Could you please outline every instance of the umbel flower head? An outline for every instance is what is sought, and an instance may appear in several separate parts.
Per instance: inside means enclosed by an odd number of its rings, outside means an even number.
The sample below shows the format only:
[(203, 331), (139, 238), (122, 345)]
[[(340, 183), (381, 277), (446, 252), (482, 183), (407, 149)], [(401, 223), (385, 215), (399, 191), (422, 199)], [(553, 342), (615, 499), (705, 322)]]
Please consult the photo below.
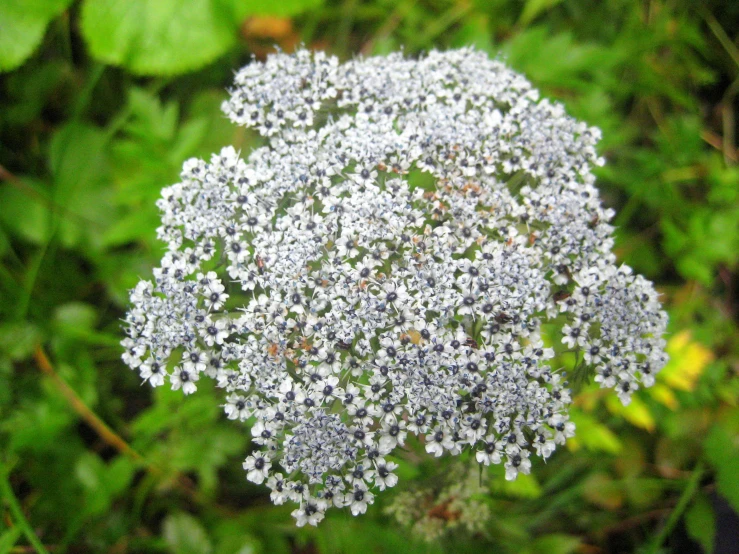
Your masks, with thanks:
[(523, 77), (474, 49), (461, 49), (409, 59), (397, 54), (338, 63), (336, 58), (303, 50), (291, 55), (279, 53), (242, 68), (223, 110), (233, 122), (257, 130), (266, 140), (245, 159), (229, 146), (208, 161), (193, 159), (185, 162), (180, 182), (166, 188), (158, 203), (163, 219), (157, 234), (168, 246), (153, 281), (141, 281), (131, 294), (132, 307), (126, 318), (125, 362), (151, 384), (195, 393), (199, 379), (211, 377), (224, 391), (227, 418), (249, 420), (256, 449), (243, 463), (248, 480), (269, 486), (274, 503), (294, 502), (297, 525), (317, 524), (330, 506), (348, 507), (355, 516), (365, 511), (377, 493), (398, 483), (392, 453), (415, 434), (433, 457), (471, 450), (481, 464), (504, 464), (508, 480), (530, 471), (532, 455), (546, 458), (575, 431), (566, 411), (572, 399), (562, 372), (550, 366), (556, 351), (571, 350), (602, 386), (615, 389), (624, 404), (639, 386), (649, 386), (664, 363), (665, 316), (651, 283), (615, 262), (610, 210), (602, 208), (590, 169), (603, 163), (594, 150), (600, 131), (568, 117), (561, 106), (542, 99)]

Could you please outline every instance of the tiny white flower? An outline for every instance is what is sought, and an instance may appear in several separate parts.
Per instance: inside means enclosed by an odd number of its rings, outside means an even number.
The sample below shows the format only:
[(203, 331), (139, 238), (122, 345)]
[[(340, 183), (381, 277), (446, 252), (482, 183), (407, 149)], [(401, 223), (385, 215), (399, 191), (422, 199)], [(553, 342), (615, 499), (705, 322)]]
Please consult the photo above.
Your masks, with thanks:
[(268, 458), (260, 455), (253, 455), (246, 458), (245, 462), (243, 463), (243, 467), (247, 472), (247, 479), (256, 484), (262, 484), (268, 476), (269, 469), (272, 465)]
[(182, 388), (184, 394), (188, 395), (194, 393), (197, 389), (195, 383), (199, 378), (199, 373), (191, 371), (184, 367), (178, 366), (172, 373), (170, 376), (171, 385), (173, 390), (178, 390)]

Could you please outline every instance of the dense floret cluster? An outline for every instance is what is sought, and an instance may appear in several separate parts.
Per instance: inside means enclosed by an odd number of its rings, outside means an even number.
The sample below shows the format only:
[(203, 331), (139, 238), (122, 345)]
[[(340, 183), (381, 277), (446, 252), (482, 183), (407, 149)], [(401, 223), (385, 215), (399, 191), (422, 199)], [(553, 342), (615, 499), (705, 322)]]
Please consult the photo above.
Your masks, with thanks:
[(205, 375), (226, 390), (225, 409), (228, 418), (252, 421), (253, 442), (262, 446), (243, 462), (249, 481), (268, 484), (274, 503), (293, 501), (298, 525), (320, 522), (329, 506), (348, 506), (354, 515), (364, 512), (376, 493), (398, 482), (391, 453), (416, 434), (434, 457), (472, 449), (481, 464), (505, 464), (507, 479), (530, 470), (532, 454), (546, 458), (575, 430), (566, 413), (572, 398), (561, 373), (549, 367), (555, 351), (546, 337), (557, 339), (556, 352), (571, 349), (604, 387), (614, 388), (625, 403), (639, 384), (649, 386), (666, 360), (663, 339), (666, 321), (651, 283), (614, 262), (611, 211), (601, 206), (590, 168), (601, 163), (594, 148), (600, 132), (567, 116), (561, 106), (542, 99), (524, 78), (475, 50), (463, 49), (408, 59), (399, 54), (340, 63), (334, 58), (304, 50), (249, 64), (239, 72), (224, 111), (234, 122), (257, 130), (266, 140), (244, 160), (230, 146), (208, 161), (193, 159), (185, 163), (180, 182), (163, 190), (159, 236), (169, 246), (152, 281), (142, 281), (131, 293), (132, 308), (126, 317), (125, 362), (155, 387), (166, 383), (190, 395)]

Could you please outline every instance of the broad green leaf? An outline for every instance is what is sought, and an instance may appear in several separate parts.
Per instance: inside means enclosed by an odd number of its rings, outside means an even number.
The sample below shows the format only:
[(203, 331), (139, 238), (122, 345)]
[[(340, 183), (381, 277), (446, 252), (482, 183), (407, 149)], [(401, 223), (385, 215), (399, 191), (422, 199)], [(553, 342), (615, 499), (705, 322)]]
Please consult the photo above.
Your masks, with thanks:
[(164, 521), (163, 526), (163, 534), (166, 542), (173, 554), (208, 554), (212, 552), (213, 548), (210, 540), (203, 526), (195, 517), (183, 512), (170, 514)]
[(713, 554), (715, 531), (715, 515), (710, 501), (705, 495), (701, 494), (697, 497), (685, 515), (685, 522), (687, 531), (691, 538), (700, 544), (706, 554)]
[(49, 236), (50, 204), (45, 188), (41, 182), (27, 178), (23, 178), (23, 189), (11, 184), (0, 183), (0, 204), (3, 208), (0, 212), (0, 222), (10, 234), (34, 244), (43, 244)]
[(276, 2), (229, 0), (192, 0), (185, 5), (179, 0), (85, 0), (82, 11), (82, 32), (93, 55), (104, 62), (123, 66), (134, 73), (146, 75), (172, 75), (199, 69), (224, 54), (236, 44), (239, 26), (247, 15), (292, 15), (320, 4), (320, 0), (283, 0)]
[(82, 9), (82, 31), (89, 48), (94, 56), (104, 62), (125, 67), (134, 73), (152, 75), (178, 74), (202, 67), (224, 53), (235, 44), (238, 21), (231, 2), (204, 0), (194, 0), (185, 6), (178, 0), (86, 0)]
[(33, 52), (41, 42), (48, 23), (70, 5), (73, 0), (3, 0), (0, 4), (0, 72), (11, 70), (21, 65)]

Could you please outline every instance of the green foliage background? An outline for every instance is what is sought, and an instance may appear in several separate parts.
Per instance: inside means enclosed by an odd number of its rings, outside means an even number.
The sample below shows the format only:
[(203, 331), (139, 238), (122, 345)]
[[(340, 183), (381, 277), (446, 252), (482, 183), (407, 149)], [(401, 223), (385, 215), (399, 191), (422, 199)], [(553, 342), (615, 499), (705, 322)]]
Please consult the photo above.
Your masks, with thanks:
[[(717, 506), (739, 511), (739, 299), (739, 176), (735, 118), (739, 88), (739, 3), (689, 0), (279, 0), (3, 0), (0, 11), (0, 183), (0, 552), (173, 552), (177, 553), (502, 552), (519, 553), (713, 551), (723, 540)], [(382, 510), (396, 492), (385, 493), (363, 518), (335, 512), (317, 529), (295, 529), (287, 507), (272, 507), (264, 489), (247, 484), (240, 464), (249, 447), (248, 430), (225, 419), (214, 394), (189, 397), (144, 386), (120, 361), (120, 324), (129, 289), (158, 262), (163, 248), (154, 238), (158, 215), (154, 205), (162, 186), (175, 182), (185, 158), (208, 155), (226, 143), (248, 151), (258, 138), (229, 124), (218, 110), (234, 70), (277, 44), (288, 50), (301, 42), (342, 56), (473, 45), (506, 60), (549, 96), (563, 102), (571, 114), (603, 129), (602, 153), (609, 162), (598, 174), (605, 203), (616, 209), (619, 258), (657, 283), (671, 315), (670, 364), (653, 390), (640, 392), (628, 410), (589, 384), (581, 388), (573, 413), (579, 436), (546, 464), (536, 464), (532, 477), (507, 485), (495, 469), (484, 476), (492, 491), (481, 498), (494, 514), (482, 533), (451, 532), (430, 543), (394, 522)], [(411, 457), (403, 460), (401, 487), (413, 485), (433, 495), (450, 462)]]

